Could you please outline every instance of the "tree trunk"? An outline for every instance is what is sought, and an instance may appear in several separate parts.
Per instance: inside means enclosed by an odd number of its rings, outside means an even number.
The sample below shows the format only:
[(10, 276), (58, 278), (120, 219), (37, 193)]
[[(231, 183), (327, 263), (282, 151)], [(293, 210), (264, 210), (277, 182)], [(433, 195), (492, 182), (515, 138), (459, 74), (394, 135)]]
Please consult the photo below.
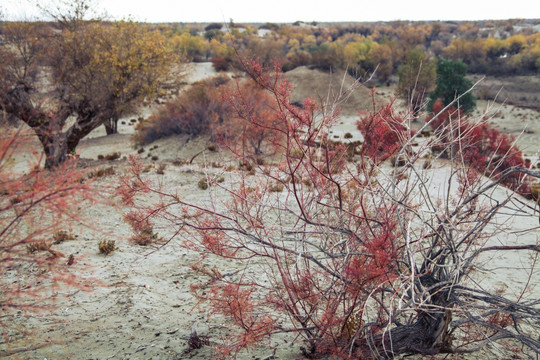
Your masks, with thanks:
[(449, 335), (449, 325), (451, 321), (451, 310), (447, 309), (440, 312), (432, 312), (420, 314), (418, 319), (414, 324), (398, 326), (394, 328), (382, 338), (378, 339), (380, 346), (380, 354), (388, 358), (393, 358), (399, 355), (408, 354), (434, 355), (443, 352), (447, 352), (451, 345), (451, 339)]
[(61, 164), (66, 161), (69, 151), (68, 146), (67, 137), (65, 133), (60, 133), (53, 136), (48, 136), (44, 138), (40, 137), (43, 147), (46, 158), (45, 165), (45, 169), (50, 169), (55, 167)]
[(109, 135), (110, 135), (118, 133), (118, 118), (110, 118), (104, 122), (104, 125), (106, 130), (106, 134)]

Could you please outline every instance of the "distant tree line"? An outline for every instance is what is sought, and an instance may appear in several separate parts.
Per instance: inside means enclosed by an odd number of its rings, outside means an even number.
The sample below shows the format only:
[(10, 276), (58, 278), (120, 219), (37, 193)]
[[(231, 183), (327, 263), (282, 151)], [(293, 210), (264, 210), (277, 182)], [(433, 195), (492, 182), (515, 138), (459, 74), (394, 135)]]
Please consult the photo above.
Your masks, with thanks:
[(467, 65), (470, 72), (494, 75), (517, 75), (536, 74), (540, 68), (540, 34), (534, 27), (539, 21), (520, 22), (516, 20), (500, 21), (464, 22), (402, 22), (347, 24), (306, 24), (299, 22), (292, 25), (262, 24), (258, 29), (271, 29), (271, 33), (259, 36), (256, 26), (232, 27), (224, 32), (218, 29), (218, 24), (210, 24), (204, 27), (197, 25), (167, 25), (160, 28), (167, 33), (177, 53), (195, 61), (208, 61), (215, 57), (223, 57), (233, 66), (239, 66), (235, 55), (236, 51), (257, 58), (264, 64), (269, 64), (276, 60), (280, 61), (285, 71), (301, 66), (308, 66), (327, 70), (340, 68), (346, 69), (353, 75), (361, 77), (376, 70), (378, 81), (385, 82), (405, 63), (412, 51), (420, 49), (431, 57), (461, 60)]

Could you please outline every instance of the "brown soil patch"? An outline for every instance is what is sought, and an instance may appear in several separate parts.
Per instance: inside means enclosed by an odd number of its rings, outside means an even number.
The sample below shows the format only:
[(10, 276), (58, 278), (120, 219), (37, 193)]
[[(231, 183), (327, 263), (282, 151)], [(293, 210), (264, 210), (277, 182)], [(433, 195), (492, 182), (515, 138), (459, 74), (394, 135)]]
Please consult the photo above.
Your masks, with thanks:
[(312, 69), (302, 66), (294, 69), (285, 73), (285, 77), (294, 87), (290, 101), (302, 103), (306, 99), (312, 97), (319, 105), (328, 104), (330, 105), (336, 101), (343, 115), (357, 115), (359, 111), (373, 111), (375, 99), (375, 104), (381, 105), (387, 102), (384, 98), (376, 94), (372, 94), (371, 90), (361, 83), (357, 82), (354, 78), (341, 70), (334, 73), (329, 73), (318, 70)]

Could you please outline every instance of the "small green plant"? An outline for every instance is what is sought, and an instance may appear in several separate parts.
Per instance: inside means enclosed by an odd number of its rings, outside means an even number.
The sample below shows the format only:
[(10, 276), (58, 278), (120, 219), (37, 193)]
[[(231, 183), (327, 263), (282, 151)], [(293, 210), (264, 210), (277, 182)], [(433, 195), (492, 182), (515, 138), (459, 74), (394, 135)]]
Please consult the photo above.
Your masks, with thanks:
[(222, 176), (220, 177), (215, 181), (218, 183), (223, 183), (225, 180), (226, 179)]
[(345, 133), (344, 137), (345, 139), (349, 139), (353, 138), (353, 136), (350, 132), (346, 132), (348, 133)]
[(117, 248), (115, 244), (115, 240), (101, 240), (98, 246), (100, 254), (108, 255), (115, 250), (117, 250)]

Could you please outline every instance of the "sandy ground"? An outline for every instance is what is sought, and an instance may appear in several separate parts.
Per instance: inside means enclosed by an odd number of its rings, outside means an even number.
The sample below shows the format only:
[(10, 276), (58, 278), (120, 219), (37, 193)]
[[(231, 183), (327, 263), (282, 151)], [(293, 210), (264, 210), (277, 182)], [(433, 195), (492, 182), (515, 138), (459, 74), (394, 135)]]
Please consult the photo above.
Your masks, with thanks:
[[(79, 239), (55, 245), (55, 249), (66, 254), (73, 254), (76, 260), (71, 269), (83, 279), (92, 279), (93, 285), (83, 289), (65, 288), (57, 292), (54, 309), (38, 312), (28, 317), (21, 313), (10, 318), (11, 325), (32, 331), (27, 336), (15, 335), (10, 346), (0, 341), (0, 351), (16, 352), (11, 359), (214, 359), (210, 346), (187, 353), (187, 340), (194, 324), (200, 334), (207, 335), (212, 339), (219, 339), (222, 319), (215, 316), (208, 316), (189, 292), (189, 285), (200, 279), (190, 266), (199, 259), (197, 254), (187, 250), (175, 239), (161, 249), (137, 246), (129, 243), (130, 229), (123, 221), (121, 209), (101, 203), (88, 209), (85, 215), (89, 223), (73, 226)], [(206, 152), (197, 158), (192, 165), (173, 165), (172, 161), (189, 159), (208, 145), (205, 138), (174, 137), (160, 140), (145, 147), (142, 157), (151, 169), (148, 176), (168, 189), (177, 189), (187, 200), (206, 201), (209, 193), (198, 188), (196, 183), (208, 172), (225, 176), (225, 186), (232, 181), (223, 168), (205, 166), (213, 161), (225, 166), (229, 161), (223, 154)], [(117, 175), (95, 180), (112, 193), (114, 189), (109, 188), (124, 168), (125, 160), (98, 161), (98, 156), (118, 152), (123, 156), (137, 153), (131, 142), (134, 125), (130, 120), (139, 116), (132, 116), (121, 120), (119, 135), (103, 136), (99, 129), (81, 143), (78, 149), (81, 158), (89, 164), (101, 167), (114, 166)], [(493, 114), (490, 121), (503, 131), (520, 136), (518, 143), (529, 157), (537, 159), (540, 129), (540, 120), (538, 111), (517, 108), (513, 106), (480, 102), (478, 111)], [(508, 253), (504, 257), (486, 258), (486, 268), (479, 270), (479, 278), (487, 286), (520, 287), (526, 281), (522, 271), (527, 265), (526, 259), (520, 258), (519, 254)], [(272, 354), (271, 348), (277, 348), (276, 359), (298, 359), (300, 343), (286, 337), (279, 337), (271, 344), (266, 344), (241, 355), (239, 359), (262, 359)], [(538, 241), (538, 231), (523, 235), (510, 231), (506, 231), (490, 240), (495, 244), (528, 243)], [(431, 169), (432, 188), (435, 193), (443, 193), (449, 165), (441, 160)], [(356, 116), (349, 114), (339, 120), (332, 135), (341, 138), (346, 131), (360, 137), (355, 128)], [(505, 217), (498, 219), (513, 231), (538, 226), (538, 218), (517, 216), (510, 224)], [(194, 65), (189, 82), (195, 81), (214, 73), (207, 63)], [(106, 257), (98, 253), (98, 243), (105, 239), (115, 240), (118, 249)], [(207, 259), (212, 264), (226, 270), (230, 267), (229, 263), (213, 259)], [(166, 239), (172, 229), (158, 228), (160, 235)], [(158, 175), (155, 168), (164, 163), (164, 175)], [(497, 196), (503, 197), (507, 190), (498, 188)], [(532, 297), (540, 297), (540, 289), (535, 288)], [(15, 350), (33, 347), (37, 349), (19, 352)], [(114, 201), (114, 197), (104, 192), (106, 199)]]

